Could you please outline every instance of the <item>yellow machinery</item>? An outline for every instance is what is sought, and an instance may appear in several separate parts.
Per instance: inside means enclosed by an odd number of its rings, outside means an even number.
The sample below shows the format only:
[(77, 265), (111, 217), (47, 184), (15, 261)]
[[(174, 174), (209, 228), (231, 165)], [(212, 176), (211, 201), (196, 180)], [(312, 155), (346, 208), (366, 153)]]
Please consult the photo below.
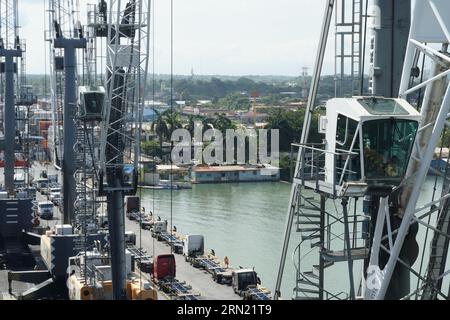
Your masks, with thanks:
[[(113, 300), (113, 288), (111, 278), (111, 270), (110, 259), (101, 251), (95, 249), (92, 251), (88, 251), (69, 258), (69, 268), (68, 272), (70, 275), (67, 281), (68, 292), (70, 300)], [(126, 254), (127, 275), (126, 273), (126, 294), (128, 300), (157, 300), (158, 296), (157, 291), (150, 282), (144, 279), (140, 279), (139, 275), (132, 271), (132, 263), (131, 254), (127, 249)]]
[[(112, 281), (100, 281), (92, 285), (85, 285), (83, 280), (74, 275), (72, 275), (69, 279), (68, 287), (70, 288), (69, 293), (70, 300), (112, 300), (113, 297), (112, 292)], [(134, 279), (130, 280), (127, 280), (127, 300), (158, 300), (158, 294), (156, 289), (147, 281), (141, 281), (138, 279)]]

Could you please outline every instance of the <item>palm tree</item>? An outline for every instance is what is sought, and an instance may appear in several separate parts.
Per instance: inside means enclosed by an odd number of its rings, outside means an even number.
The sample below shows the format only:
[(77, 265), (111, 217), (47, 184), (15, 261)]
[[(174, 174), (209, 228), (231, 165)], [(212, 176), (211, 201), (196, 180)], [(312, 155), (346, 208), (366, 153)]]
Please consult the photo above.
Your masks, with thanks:
[(202, 134), (204, 134), (207, 130), (211, 129), (215, 129), (215, 124), (214, 126), (215, 119), (208, 117), (204, 117), (202, 121)]
[(199, 115), (189, 115), (188, 118), (188, 122), (185, 128), (187, 130), (188, 130), (192, 138), (194, 136), (195, 132), (196, 123), (202, 123), (204, 119), (204, 117)]
[(181, 120), (180, 113), (171, 109), (170, 109), (163, 113), (168, 129), (168, 139), (170, 139), (174, 131), (183, 127), (182, 124)]
[(226, 130), (231, 129), (236, 129), (236, 125), (228, 118), (227, 118), (225, 114), (219, 114), (213, 123), (215, 128), (216, 129), (220, 131), (224, 135), (226, 134)]
[(157, 134), (160, 144), (161, 149), (162, 147), (163, 140), (168, 138), (170, 133), (168, 125), (165, 118), (164, 113), (160, 113), (159, 111), (155, 110), (154, 110), (156, 114), (156, 118), (151, 127), (152, 131), (153, 131)]

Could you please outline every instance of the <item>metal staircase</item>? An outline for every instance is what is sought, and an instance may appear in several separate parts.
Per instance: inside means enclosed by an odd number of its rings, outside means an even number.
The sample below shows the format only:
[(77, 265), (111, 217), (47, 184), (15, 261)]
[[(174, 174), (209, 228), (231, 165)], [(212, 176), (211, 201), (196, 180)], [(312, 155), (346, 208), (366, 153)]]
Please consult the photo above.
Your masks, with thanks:
[(75, 173), (76, 188), (75, 215), (75, 226), (78, 230), (80, 235), (77, 246), (80, 251), (86, 250), (86, 235), (95, 232), (99, 228), (96, 216), (97, 209), (95, 199), (94, 181), (96, 181), (96, 175), (94, 165), (95, 149), (95, 137), (94, 128), (81, 119), (77, 119), (77, 128), (76, 137), (77, 141), (74, 147), (76, 158), (76, 163), (77, 169)]
[(369, 250), (365, 241), (361, 225), (367, 218), (354, 213), (350, 214), (345, 210), (340, 214), (336, 212), (328, 212), (325, 207), (327, 198), (316, 190), (303, 189), (298, 185), (297, 202), (293, 206), (295, 213), (295, 229), (301, 236), (301, 240), (294, 250), (293, 257), (296, 273), (296, 284), (294, 291), (293, 300), (347, 299), (349, 295), (342, 293), (332, 293), (325, 288), (324, 281), (325, 270), (340, 262), (348, 263), (349, 277), (353, 277), (353, 261), (365, 259), (369, 256)]
[[(305, 300), (355, 298), (353, 260), (367, 257), (360, 225), (366, 218), (360, 219), (356, 212), (349, 214), (347, 208), (348, 201), (363, 196), (364, 184), (358, 182), (347, 184), (346, 179), (349, 172), (349, 161), (346, 162), (343, 168), (335, 168), (335, 173), (328, 177), (325, 165), (327, 157), (351, 159), (355, 154), (349, 150), (341, 150), (337, 153), (328, 154), (325, 150), (325, 145), (309, 143), (309, 138), (311, 119), (316, 103), (316, 98), (333, 12), (336, 11), (336, 92), (336, 96), (353, 95), (353, 88), (359, 87), (358, 78), (353, 79), (360, 71), (361, 35), (361, 24), (362, 2), (358, 0), (329, 0), (326, 4), (322, 29), (305, 115), (305, 119), (300, 143), (292, 145), (299, 148), (290, 199), (279, 268), (275, 290), (274, 299), (281, 297), (281, 285), (292, 229), (295, 225), (295, 231), (301, 235), (300, 243), (294, 248), (293, 259), (296, 271), (296, 282), (294, 290), (294, 299)], [(350, 294), (339, 292), (332, 292), (325, 284), (325, 270), (342, 261), (347, 261), (350, 286)], [(351, 55), (344, 51), (345, 44), (351, 40)], [(350, 76), (352, 84), (345, 87), (347, 92), (343, 93), (344, 78), (347, 82)], [(344, 211), (339, 215), (337, 211), (337, 201)], [(327, 201), (334, 206), (326, 210)]]
[[(301, 241), (294, 251), (294, 256), (297, 256), (296, 273), (296, 286), (294, 289), (294, 300), (318, 300), (323, 298), (323, 275), (320, 274), (320, 270), (314, 267), (321, 265), (320, 251), (323, 246), (324, 239), (323, 226), (323, 215), (321, 215), (320, 201), (320, 197), (316, 193), (310, 197), (306, 197), (300, 194), (299, 196), (298, 209), (296, 213), (296, 231), (301, 234)], [(306, 265), (305, 261), (307, 256), (315, 261), (318, 261), (318, 265)], [(306, 247), (307, 242), (309, 244), (310, 250), (302, 254), (302, 248)], [(314, 255), (314, 259), (310, 257)]]

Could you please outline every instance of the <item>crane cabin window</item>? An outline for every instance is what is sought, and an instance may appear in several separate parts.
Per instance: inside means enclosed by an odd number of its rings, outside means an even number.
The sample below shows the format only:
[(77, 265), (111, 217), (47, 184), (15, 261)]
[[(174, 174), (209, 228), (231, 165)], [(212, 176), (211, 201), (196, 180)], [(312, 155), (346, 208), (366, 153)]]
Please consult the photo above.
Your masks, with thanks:
[[(341, 174), (344, 174), (344, 181), (356, 181), (361, 179), (361, 168), (359, 156), (351, 156), (350, 153), (359, 153), (359, 143), (358, 122), (355, 120), (338, 113), (336, 132), (336, 148), (335, 146), (336, 154), (336, 178), (339, 182)], [(353, 142), (355, 142), (353, 148), (352, 147)], [(354, 139), (356, 134), (356, 140)]]
[(408, 111), (403, 108), (397, 101), (393, 99), (373, 97), (369, 97), (363, 98), (357, 100), (364, 108), (368, 112), (373, 115), (409, 115)]
[(105, 96), (103, 93), (99, 92), (91, 92), (89, 93), (84, 93), (84, 97), (85, 115), (88, 116), (101, 117), (104, 101)]
[(406, 171), (413, 145), (418, 128), (418, 122), (410, 120), (391, 118), (387, 119), (373, 120), (364, 122), (362, 129), (363, 133), (364, 163), (365, 178), (368, 180), (397, 180), (401, 180)]

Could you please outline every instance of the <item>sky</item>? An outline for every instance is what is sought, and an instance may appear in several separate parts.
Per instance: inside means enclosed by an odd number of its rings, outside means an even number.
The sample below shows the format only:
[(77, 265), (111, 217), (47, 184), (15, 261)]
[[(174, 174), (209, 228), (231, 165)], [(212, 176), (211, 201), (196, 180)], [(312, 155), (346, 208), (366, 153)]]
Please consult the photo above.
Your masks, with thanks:
[[(303, 67), (308, 67), (311, 74), (315, 59), (326, 0), (279, 0), (275, 1), (261, 0), (174, 0), (174, 74), (190, 74), (192, 68), (195, 74), (208, 75), (285, 75), (296, 76), (300, 75)], [(44, 0), (19, 0), (19, 16), (21, 27), (21, 37), (27, 39), (27, 70), (29, 74), (44, 73), (46, 52), (44, 38), (44, 23), (45, 19)], [(155, 52), (155, 73), (170, 73), (170, 0), (154, 0), (155, 26), (154, 30)], [(330, 74), (334, 72), (333, 44), (331, 40), (324, 64), (324, 74)], [(79, 0), (81, 9), (88, 3), (97, 3), (92, 0)], [(81, 12), (81, 20), (85, 21), (85, 14)]]

